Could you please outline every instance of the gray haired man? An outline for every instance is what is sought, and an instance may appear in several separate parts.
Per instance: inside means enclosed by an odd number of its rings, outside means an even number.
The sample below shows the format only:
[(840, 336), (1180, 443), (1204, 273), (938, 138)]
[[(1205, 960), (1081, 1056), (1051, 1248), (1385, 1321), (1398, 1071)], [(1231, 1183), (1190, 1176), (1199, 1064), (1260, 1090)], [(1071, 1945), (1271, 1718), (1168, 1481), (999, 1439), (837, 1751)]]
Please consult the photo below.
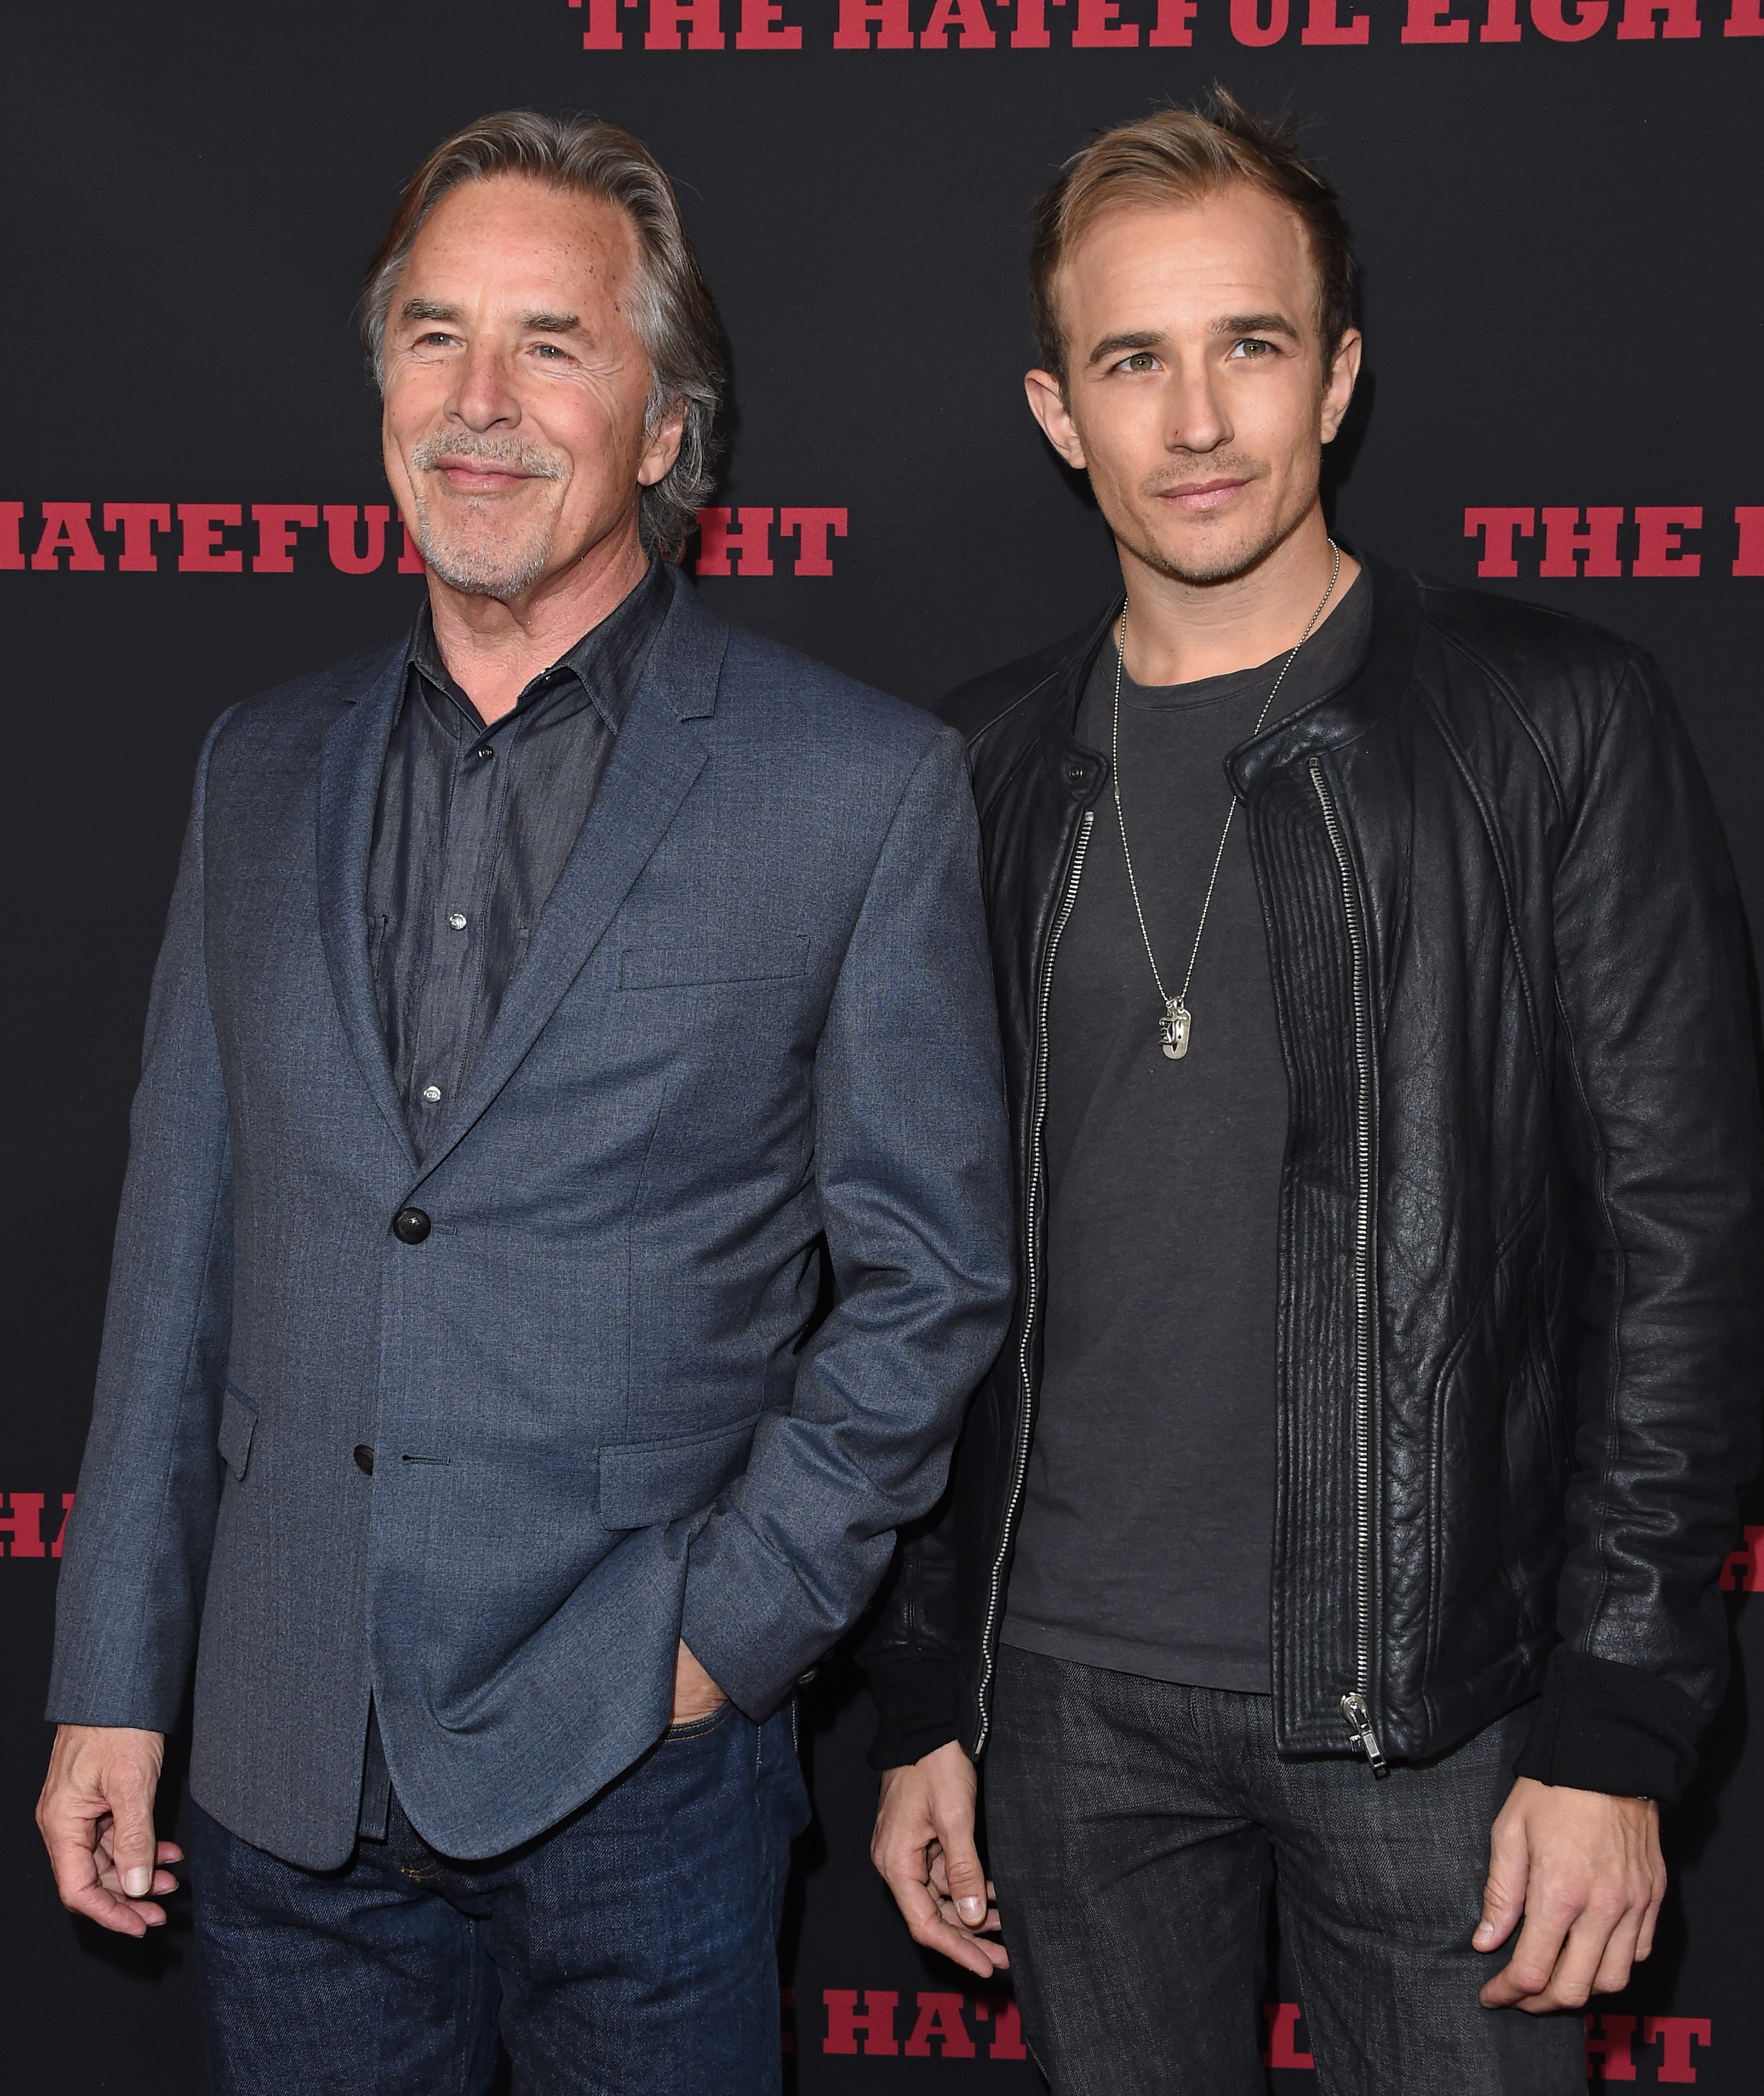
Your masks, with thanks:
[(38, 1816), (68, 1906), (126, 1935), (160, 1924), (179, 1854), (152, 1826), (160, 1753), (194, 1670), (193, 1873), (214, 2085), (257, 2096), (483, 2089), (495, 2072), (498, 2024), (526, 2089), (759, 2094), (779, 2078), (775, 1929), (791, 1838), (806, 1817), (792, 1730), (794, 1683), (864, 1605), (902, 1524), (937, 1499), (964, 1396), (998, 1347), (1010, 1294), (1008, 1168), (973, 808), (959, 739), (928, 718), (713, 618), (670, 563), (702, 497), (720, 379), (716, 317), (660, 168), (611, 126), (517, 113), (487, 119), (440, 146), (412, 179), (368, 284), (365, 330), (383, 387), (386, 469), (429, 565), (428, 599), (406, 639), (232, 709), (207, 738), (151, 1011), (93, 1426), (65, 1561), (50, 1716), (61, 1724)]

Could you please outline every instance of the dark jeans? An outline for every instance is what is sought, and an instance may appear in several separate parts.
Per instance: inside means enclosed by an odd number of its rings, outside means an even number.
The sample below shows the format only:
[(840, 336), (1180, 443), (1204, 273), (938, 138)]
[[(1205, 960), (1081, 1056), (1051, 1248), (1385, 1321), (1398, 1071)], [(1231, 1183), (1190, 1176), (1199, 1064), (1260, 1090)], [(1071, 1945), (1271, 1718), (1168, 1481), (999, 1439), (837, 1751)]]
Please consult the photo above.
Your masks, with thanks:
[(221, 2096), (474, 2096), (491, 2084), (499, 2024), (523, 2096), (775, 2096), (780, 2076), (776, 1933), (792, 1838), (809, 1817), (788, 1707), (759, 1727), (727, 1705), (711, 1718), (675, 1729), (644, 1759), (559, 1827), (518, 1849), (482, 1862), (449, 1860), (429, 1847), (393, 1799), (386, 1841), (360, 1841), (350, 1863), (334, 1872), (309, 1872), (251, 1847), (196, 1809), (190, 1864), (213, 2088)]
[(1487, 1867), (1489, 1829), (1507, 1795), (1531, 1710), (1513, 1713), (1449, 1753), (1378, 1779), (1359, 1758), (1277, 1758), (1268, 1697), (1179, 1686), (1006, 1648), (1001, 1651), (985, 1790), (990, 1857), (1028, 2041), (1059, 2096), (1245, 2096), (1265, 2090), (1259, 2015), (1269, 1866), (1283, 1937), (1295, 1963), (1321, 2096), (1585, 2096), (1583, 2019), (1483, 2010), (1477, 1992), (1507, 1958), (1470, 1950)]

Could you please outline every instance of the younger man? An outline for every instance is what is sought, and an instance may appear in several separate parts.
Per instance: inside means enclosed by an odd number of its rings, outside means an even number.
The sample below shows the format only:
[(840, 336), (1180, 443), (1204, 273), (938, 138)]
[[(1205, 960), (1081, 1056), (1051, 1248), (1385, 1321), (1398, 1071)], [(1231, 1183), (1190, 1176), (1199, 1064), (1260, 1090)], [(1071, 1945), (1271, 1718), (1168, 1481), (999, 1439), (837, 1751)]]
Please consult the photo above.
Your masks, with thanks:
[[(919, 1939), (983, 1975), (1006, 1959), (985, 1933), (1002, 1916), (1031, 2044), (1059, 2093), (1260, 2089), (1255, 1989), (1269, 1862), (1326, 2092), (1581, 2091), (1581, 2007), (1648, 1955), (1664, 1885), (1657, 1805), (1682, 1788), (1722, 1688), (1726, 1640), (1713, 1587), (1756, 1450), (1761, 1143), (1744, 928), (1732, 874), (1696, 762), (1653, 665), (1623, 642), (1551, 614), (1426, 583), (1331, 543), (1317, 483), (1360, 369), (1347, 234), (1330, 189), (1275, 132), (1220, 94), (1204, 115), (1166, 111), (1096, 139), (1041, 203), (1031, 277), (1041, 359), (1027, 391), (1049, 441), (1089, 479), (1117, 544), (1126, 592), (1087, 632), (958, 692), (946, 712), (968, 738), (985, 843), (1026, 1260), (1011, 1338), (976, 1399), (940, 1513), (910, 1544), (869, 1657), (884, 1717), (876, 1855)], [(995, 1914), (974, 1846), (975, 1762), (985, 1749)]]

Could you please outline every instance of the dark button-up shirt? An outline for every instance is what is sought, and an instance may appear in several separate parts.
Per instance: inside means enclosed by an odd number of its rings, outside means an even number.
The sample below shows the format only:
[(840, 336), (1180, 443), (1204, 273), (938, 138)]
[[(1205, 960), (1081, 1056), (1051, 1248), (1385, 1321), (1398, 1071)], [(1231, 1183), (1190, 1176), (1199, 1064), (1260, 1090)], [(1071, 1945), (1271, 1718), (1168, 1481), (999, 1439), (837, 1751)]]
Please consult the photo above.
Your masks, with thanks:
[(408, 653), (404, 699), (386, 749), (369, 865), (367, 905), (374, 981), (390, 1057), (418, 1157), (426, 1157), (440, 1133), (522, 961), (552, 889), (577, 840), (669, 600), (665, 576), (653, 562), (646, 576), (611, 614), (523, 691), (513, 710), (487, 727), (443, 664), (426, 604), (418, 616)]

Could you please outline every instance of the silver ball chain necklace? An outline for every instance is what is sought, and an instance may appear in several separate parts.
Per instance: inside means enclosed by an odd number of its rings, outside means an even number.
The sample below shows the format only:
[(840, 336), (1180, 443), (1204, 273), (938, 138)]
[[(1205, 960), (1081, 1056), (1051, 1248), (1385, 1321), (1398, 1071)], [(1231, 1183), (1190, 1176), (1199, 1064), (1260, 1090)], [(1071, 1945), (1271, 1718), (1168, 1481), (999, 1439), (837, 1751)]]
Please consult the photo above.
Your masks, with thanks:
[[(1185, 976), (1175, 998), (1168, 994), (1151, 941), (1131, 857), (1121, 800), (1119, 731), (1128, 610), (1124, 605), (1116, 634), (1117, 662), (1114, 693), (1111, 754), (1113, 790), (1124, 854), (1134, 907), (1159, 996), (1165, 1008), (1157, 1028), (1163, 1055), (1172, 1060), (1184, 1059), (1190, 1044), (1193, 1020), (1185, 1002), (1237, 806), (1233, 796), (1214, 858)], [(1258, 717), (1250, 739), (1261, 731), (1275, 698), (1296, 656), (1324, 614), (1338, 583), (1342, 560), (1341, 548), (1330, 539), (1335, 559), (1330, 582), (1295, 646), (1286, 658)]]

